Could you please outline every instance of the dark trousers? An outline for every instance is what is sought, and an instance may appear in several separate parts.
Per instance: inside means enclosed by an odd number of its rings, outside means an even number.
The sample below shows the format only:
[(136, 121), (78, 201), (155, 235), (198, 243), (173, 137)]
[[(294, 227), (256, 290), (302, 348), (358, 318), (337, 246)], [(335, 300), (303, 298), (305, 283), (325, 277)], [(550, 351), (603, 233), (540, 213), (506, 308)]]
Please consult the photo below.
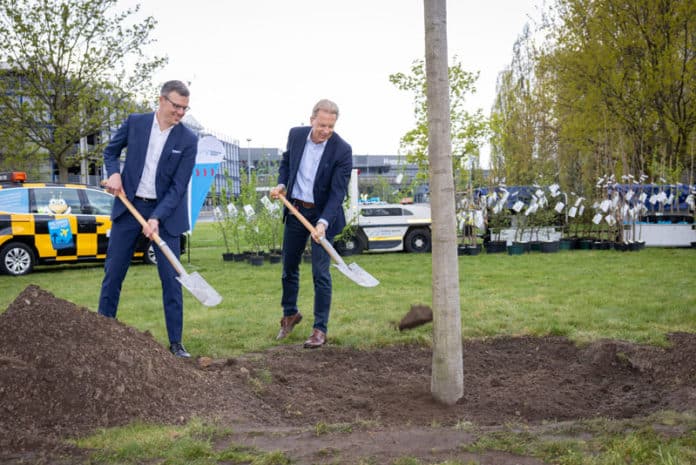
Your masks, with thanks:
[[(99, 302), (98, 313), (115, 319), (123, 282), (125, 278), (138, 240), (142, 231), (142, 227), (129, 211), (113, 220), (109, 241), (104, 269), (105, 273), (102, 284)], [(158, 271), (162, 287), (162, 296), (166, 326), (170, 343), (182, 342), (183, 320), (183, 305), (181, 285), (177, 279), (178, 274), (159, 248), (155, 246)], [(176, 256), (180, 257), (180, 237), (170, 235), (161, 227), (159, 233), (161, 239), (165, 241)], [(155, 207), (155, 202), (147, 202), (136, 199), (132, 203), (144, 218), (148, 218)]]
[[(281, 302), (284, 316), (294, 315), (298, 310), (297, 303), (299, 291), (300, 272), (299, 268), (305, 246), (310, 235), (309, 231), (292, 214), (288, 214), (285, 226), (283, 244), (282, 298)], [(310, 239), (312, 250), (312, 269), (314, 289), (314, 322), (313, 327), (327, 333), (332, 293), (332, 282), (330, 272), (330, 257), (321, 245)], [(306, 208), (299, 205), (298, 210), (311, 224), (315, 224), (318, 219), (319, 212), (318, 208)]]

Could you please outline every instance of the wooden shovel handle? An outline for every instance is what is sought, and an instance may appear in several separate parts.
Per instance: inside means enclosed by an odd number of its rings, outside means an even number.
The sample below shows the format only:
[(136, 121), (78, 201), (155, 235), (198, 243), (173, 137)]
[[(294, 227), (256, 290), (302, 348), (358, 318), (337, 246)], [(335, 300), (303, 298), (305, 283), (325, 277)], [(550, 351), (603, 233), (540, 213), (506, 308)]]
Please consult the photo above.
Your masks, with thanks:
[(297, 217), (300, 221), (312, 234), (316, 234), (316, 228), (308, 221), (284, 195), (279, 193), (278, 195), (281, 200), (293, 215)]
[[(183, 267), (172, 251), (166, 243), (166, 242), (161, 239), (158, 234), (153, 232), (152, 235), (152, 240), (157, 244), (168, 260), (175, 269), (179, 275), (185, 275), (186, 273)], [(147, 222), (128, 199), (122, 190), (117, 196), (141, 225), (149, 227)], [(101, 184), (104, 185), (104, 180)]]
[[(291, 213), (301, 222), (309, 232), (316, 235), (316, 229), (296, 208), (284, 195), (279, 193), (278, 196)], [(320, 243), (327, 252), (336, 263), (343, 264), (344, 262), (333, 246), (329, 243), (325, 236), (321, 238)]]

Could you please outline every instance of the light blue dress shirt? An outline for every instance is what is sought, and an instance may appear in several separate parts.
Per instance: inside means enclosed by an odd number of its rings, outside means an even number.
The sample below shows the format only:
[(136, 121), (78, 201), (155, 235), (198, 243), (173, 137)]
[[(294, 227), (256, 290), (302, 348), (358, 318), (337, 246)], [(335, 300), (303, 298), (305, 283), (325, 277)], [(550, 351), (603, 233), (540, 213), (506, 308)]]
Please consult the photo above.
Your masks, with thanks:
[[(311, 139), (312, 130), (308, 135), (304, 150), (291, 196), (291, 198), (300, 200), (314, 204), (313, 188), (316, 175), (327, 141), (318, 144), (313, 142)], [(328, 222), (321, 217), (319, 220), (328, 226)]]

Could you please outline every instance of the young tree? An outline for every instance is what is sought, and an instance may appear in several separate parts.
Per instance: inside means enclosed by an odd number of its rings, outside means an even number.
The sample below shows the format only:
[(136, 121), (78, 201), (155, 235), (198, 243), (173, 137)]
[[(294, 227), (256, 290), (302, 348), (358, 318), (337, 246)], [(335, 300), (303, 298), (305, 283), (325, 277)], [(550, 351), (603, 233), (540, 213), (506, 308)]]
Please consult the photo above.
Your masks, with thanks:
[(446, 0), (424, 0), (426, 71), (427, 135), (431, 188), (433, 243), (432, 251), (433, 339), (433, 348), (431, 392), (437, 401), (451, 405), (463, 396), (463, 356), (462, 349), (456, 226), (450, 132), (449, 82), (448, 78), (446, 20)]
[[(127, 22), (140, 8), (116, 11), (117, 0), (3, 0), (0, 5), (0, 116), (3, 122), (0, 132), (0, 158), (5, 165), (29, 166), (47, 158), (55, 163), (62, 181), (67, 181), (68, 169), (101, 151), (100, 133), (118, 125), (126, 114), (133, 111), (139, 95), (154, 95), (149, 85), (151, 74), (167, 61), (161, 57), (147, 58), (141, 49), (150, 42), (149, 35), (157, 23), (151, 16), (128, 27)], [(91, 152), (84, 145), (78, 150), (79, 140), (90, 137)]]
[[(472, 114), (465, 110), (465, 103), (467, 95), (475, 92), (474, 84), (479, 75), (464, 70), (459, 59), (455, 56), (454, 63), (448, 69), (449, 92), (450, 138), (452, 146), (451, 156), (454, 165), (461, 166), (463, 158), (466, 162), (472, 156), (478, 157), (480, 147), (488, 136), (489, 131), (488, 122), (484, 116), (481, 109)], [(405, 134), (401, 140), (401, 146), (405, 151), (409, 162), (418, 164), (419, 168), (418, 176), (422, 179), (427, 179), (429, 169), (428, 142), (427, 102), (426, 93), (427, 85), (425, 71), (425, 65), (423, 60), (416, 60), (411, 67), (410, 74), (396, 73), (389, 76), (390, 81), (401, 90), (412, 92), (414, 96), (416, 127)]]

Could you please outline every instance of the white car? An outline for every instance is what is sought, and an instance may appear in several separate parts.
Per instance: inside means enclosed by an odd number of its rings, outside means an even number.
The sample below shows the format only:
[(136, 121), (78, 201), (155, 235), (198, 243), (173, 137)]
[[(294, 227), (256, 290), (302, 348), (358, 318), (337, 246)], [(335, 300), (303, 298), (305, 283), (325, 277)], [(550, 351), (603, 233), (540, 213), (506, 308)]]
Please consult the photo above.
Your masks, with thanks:
[(431, 217), (430, 206), (426, 204), (396, 204), (377, 203), (358, 205), (358, 214), (353, 221), (354, 226), (349, 233), (344, 234), (335, 241), (336, 250), (343, 255), (356, 254), (366, 251), (378, 251), (383, 252), (402, 251), (420, 253), (431, 251)]

